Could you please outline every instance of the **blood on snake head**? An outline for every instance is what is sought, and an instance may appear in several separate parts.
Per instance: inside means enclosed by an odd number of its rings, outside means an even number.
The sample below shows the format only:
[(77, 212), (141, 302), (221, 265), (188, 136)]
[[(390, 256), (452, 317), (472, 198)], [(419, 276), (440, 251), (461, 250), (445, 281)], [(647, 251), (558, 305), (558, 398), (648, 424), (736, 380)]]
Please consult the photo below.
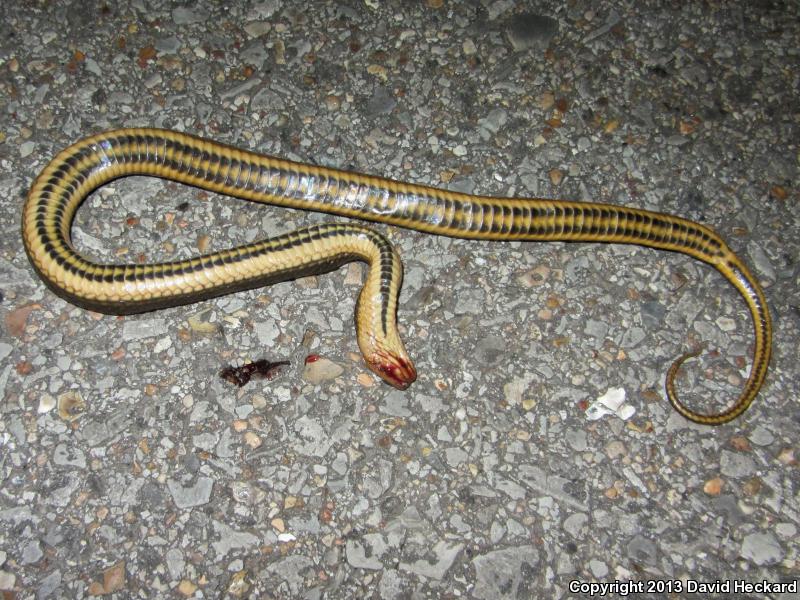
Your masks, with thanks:
[(385, 351), (378, 351), (366, 360), (370, 369), (385, 381), (397, 389), (404, 390), (417, 379), (417, 371), (409, 358), (397, 356)]

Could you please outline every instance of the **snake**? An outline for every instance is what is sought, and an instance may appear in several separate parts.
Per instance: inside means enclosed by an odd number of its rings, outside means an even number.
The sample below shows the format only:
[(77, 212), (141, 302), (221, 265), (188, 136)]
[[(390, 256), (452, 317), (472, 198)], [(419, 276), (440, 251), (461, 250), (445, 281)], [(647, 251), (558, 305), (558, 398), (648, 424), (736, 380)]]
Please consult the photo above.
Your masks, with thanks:
[(70, 237), (75, 210), (96, 188), (126, 175), (152, 176), (251, 201), (387, 224), (430, 234), (475, 240), (596, 242), (631, 244), (681, 253), (713, 266), (742, 295), (751, 315), (754, 337), (751, 368), (737, 399), (718, 412), (702, 412), (685, 405), (678, 397), (675, 380), (682, 363), (700, 352), (689, 351), (674, 360), (665, 377), (666, 394), (674, 409), (690, 421), (717, 426), (740, 416), (751, 404), (765, 382), (772, 348), (772, 322), (763, 289), (747, 267), (712, 228), (674, 215), (612, 204), (538, 198), (510, 198), (476, 195), (287, 160), (238, 148), (182, 132), (150, 128), (122, 128), (87, 136), (59, 152), (34, 180), (24, 204), (21, 223), (24, 246), (34, 270), (53, 292), (75, 305), (108, 314), (132, 314), (190, 303), (242, 290), (332, 270), (354, 259), (369, 265), (355, 308), (356, 339), (367, 366), (389, 385), (405, 390), (418, 375), (398, 332), (397, 310), (404, 269), (398, 253), (383, 234), (355, 220), (315, 225), (272, 238), (185, 259), (145, 264), (107, 264), (90, 261), (75, 248)]

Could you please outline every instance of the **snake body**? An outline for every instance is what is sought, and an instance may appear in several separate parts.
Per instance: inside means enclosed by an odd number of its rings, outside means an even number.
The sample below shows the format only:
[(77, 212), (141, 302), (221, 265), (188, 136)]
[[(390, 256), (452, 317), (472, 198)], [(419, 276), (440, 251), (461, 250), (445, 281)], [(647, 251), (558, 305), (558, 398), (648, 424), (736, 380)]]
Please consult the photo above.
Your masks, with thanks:
[(772, 325), (764, 293), (746, 266), (713, 230), (696, 222), (666, 214), (601, 203), (477, 196), (279, 159), (174, 131), (141, 128), (110, 131), (87, 137), (60, 152), (44, 169), (33, 184), (23, 208), (22, 229), (25, 248), (36, 271), (54, 292), (77, 305), (112, 314), (128, 314), (191, 302), (310, 273), (323, 272), (355, 259), (369, 263), (369, 271), (355, 310), (358, 342), (369, 368), (389, 383), (402, 390), (416, 379), (416, 372), (396, 329), (397, 302), (402, 279), (402, 263), (392, 246), (381, 234), (359, 224), (339, 223), (310, 227), (267, 240), (184, 260), (152, 264), (95, 264), (77, 253), (71, 242), (70, 230), (75, 210), (92, 191), (115, 178), (132, 175), (150, 175), (249, 200), (381, 222), (438, 235), (484, 240), (563, 241), (628, 243), (686, 254), (714, 266), (742, 295), (752, 317), (754, 332), (753, 366), (738, 398), (723, 411), (711, 414), (697, 412), (681, 403), (674, 388), (679, 366), (694, 353), (685, 354), (674, 362), (666, 377), (666, 394), (677, 411), (690, 420), (711, 425), (729, 422), (747, 409), (764, 383), (771, 352)]

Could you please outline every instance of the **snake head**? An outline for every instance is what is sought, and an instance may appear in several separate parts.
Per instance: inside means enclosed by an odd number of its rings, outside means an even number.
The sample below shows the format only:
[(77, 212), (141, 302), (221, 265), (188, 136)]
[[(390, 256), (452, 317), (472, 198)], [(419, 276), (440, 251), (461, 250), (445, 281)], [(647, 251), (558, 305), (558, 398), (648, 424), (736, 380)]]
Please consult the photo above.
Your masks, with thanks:
[(412, 383), (416, 380), (417, 374), (414, 366), (409, 358), (395, 355), (385, 351), (377, 351), (371, 357), (367, 359), (367, 363), (370, 369), (385, 381), (397, 389), (404, 390)]

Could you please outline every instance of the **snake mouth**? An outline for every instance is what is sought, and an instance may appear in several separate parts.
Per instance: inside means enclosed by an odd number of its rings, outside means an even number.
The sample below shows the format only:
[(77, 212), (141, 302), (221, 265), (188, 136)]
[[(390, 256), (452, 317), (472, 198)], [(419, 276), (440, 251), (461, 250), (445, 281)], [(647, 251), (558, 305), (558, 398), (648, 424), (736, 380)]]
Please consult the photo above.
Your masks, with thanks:
[(374, 372), (385, 381), (397, 389), (404, 390), (408, 388), (417, 378), (417, 373), (415, 368), (409, 359), (381, 352), (376, 355), (375, 359), (368, 363), (371, 369)]

